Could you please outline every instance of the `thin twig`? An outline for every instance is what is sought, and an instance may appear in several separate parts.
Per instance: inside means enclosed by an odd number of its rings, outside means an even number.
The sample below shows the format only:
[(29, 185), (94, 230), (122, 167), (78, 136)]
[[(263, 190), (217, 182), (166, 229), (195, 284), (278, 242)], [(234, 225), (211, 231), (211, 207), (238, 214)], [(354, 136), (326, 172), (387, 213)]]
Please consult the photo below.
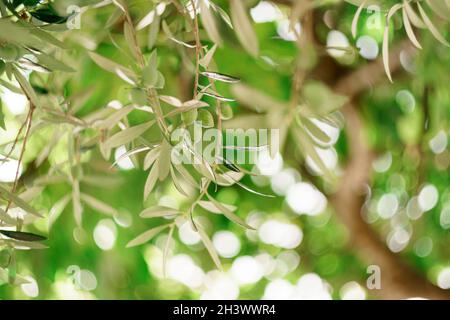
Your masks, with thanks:
[[(15, 193), (16, 191), (19, 178), (20, 167), (23, 160), (24, 155), (32, 123), (32, 120), (35, 108), (34, 104), (29, 99), (30, 103), (30, 107), (25, 123), (27, 123), (27, 125), (25, 135), (23, 141), (22, 147), (18, 161), (17, 168), (15, 174), (15, 176), (13, 186), (11, 190), (11, 193)], [(7, 207), (6, 205), (5, 213), (7, 213), (11, 205), (11, 200), (8, 200)]]
[(199, 77), (200, 59), (201, 49), (202, 49), (200, 40), (199, 35), (199, 27), (197, 14), (197, 10), (195, 5), (194, 0), (190, 0), (190, 2), (193, 8), (194, 20), (194, 28), (193, 30), (195, 38), (196, 44), (196, 62), (195, 79), (193, 96), (194, 100), (196, 98), (198, 93)]

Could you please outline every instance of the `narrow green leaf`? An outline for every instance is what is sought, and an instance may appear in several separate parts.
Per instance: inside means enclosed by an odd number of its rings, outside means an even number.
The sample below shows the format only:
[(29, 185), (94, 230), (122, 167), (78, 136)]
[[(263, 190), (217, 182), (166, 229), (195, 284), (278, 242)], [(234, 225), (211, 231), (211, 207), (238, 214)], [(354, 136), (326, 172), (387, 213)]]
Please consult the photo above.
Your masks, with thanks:
[(210, 9), (210, 7), (206, 2), (205, 0), (200, 0), (200, 13), (203, 24), (206, 31), (210, 39), (216, 44), (220, 46), (222, 44), (222, 40), (219, 31), (217, 27), (216, 20), (213, 14)]
[(420, 4), (421, 3), (417, 3), (418, 8), (422, 18), (429, 30), (436, 39), (443, 44), (448, 47), (450, 47), (450, 43), (444, 38), (432, 22)]
[(240, 79), (232, 76), (216, 72), (209, 71), (205, 71), (201, 73), (201, 74), (211, 79), (223, 82), (232, 83), (236, 83), (240, 81)]
[(238, 38), (242, 45), (252, 56), (257, 57), (259, 50), (259, 45), (257, 37), (253, 28), (251, 24), (242, 0), (230, 0), (231, 17), (234, 27), (236, 33)]
[(116, 215), (118, 211), (114, 208), (100, 200), (96, 199), (96, 198), (84, 193), (81, 193), (80, 196), (82, 201), (84, 201), (87, 205), (93, 209), (99, 211), (97, 212), (103, 213), (107, 215), (112, 216)]
[(243, 227), (248, 229), (255, 230), (255, 228), (254, 228), (249, 225), (243, 220), (221, 203), (216, 200), (211, 196), (207, 193), (206, 195), (207, 197), (221, 212), (226, 217), (230, 220), (237, 224), (242, 226)]
[(105, 147), (109, 148), (113, 148), (121, 146), (130, 142), (142, 135), (145, 132), (154, 124), (154, 121), (150, 121), (145, 123), (135, 126), (128, 128), (117, 133), (109, 138), (105, 143)]
[(144, 167), (143, 165), (144, 170), (148, 170), (153, 164), (159, 156), (159, 149), (160, 148), (156, 147), (155, 148), (149, 151), (146, 155), (144, 159)]
[[(201, 200), (198, 203), (199, 206), (208, 211), (216, 214), (220, 214), (223, 212), (213, 203), (214, 202)], [(221, 204), (225, 207), (230, 211), (234, 211), (238, 208), (236, 206), (225, 204)]]
[(3, 111), (2, 101), (0, 99), (0, 128), (1, 128), (6, 131), (5, 118)]
[(144, 191), (144, 200), (146, 200), (153, 189), (155, 187), (159, 172), (158, 165), (157, 166), (158, 161), (157, 161), (150, 171), (145, 184)]
[(34, 90), (28, 81), (17, 68), (13, 68), (13, 73), (16, 79), (27, 96), (33, 104), (36, 107), (40, 107), (40, 104), (37, 96)]
[(139, 215), (143, 218), (151, 218), (160, 217), (171, 216), (175, 215), (180, 214), (180, 211), (172, 208), (161, 206), (156, 206), (154, 207), (148, 208), (142, 211)]
[(27, 241), (31, 242), (38, 241), (43, 241), (47, 239), (46, 237), (39, 235), (27, 232), (16, 231), (4, 230), (0, 230), (0, 234), (2, 234), (10, 238), (22, 241)]
[(169, 227), (170, 223), (165, 225), (159, 226), (146, 231), (131, 241), (125, 246), (128, 248), (133, 247), (147, 243), (149, 241), (155, 236), (165, 229)]
[(358, 8), (354, 16), (352, 21), (352, 25), (351, 29), (353, 38), (356, 38), (357, 31), (357, 27), (359, 19), (361, 13), (364, 8), (366, 1), (363, 1), (359, 7)]
[(204, 245), (211, 257), (218, 269), (221, 270), (223, 269), (218, 255), (210, 239), (206, 233), (201, 226), (198, 226), (198, 232)]
[(9, 191), (5, 188), (1, 186), (0, 187), (0, 195), (25, 211), (31, 214), (39, 217), (43, 217), (40, 213), (23, 200)]

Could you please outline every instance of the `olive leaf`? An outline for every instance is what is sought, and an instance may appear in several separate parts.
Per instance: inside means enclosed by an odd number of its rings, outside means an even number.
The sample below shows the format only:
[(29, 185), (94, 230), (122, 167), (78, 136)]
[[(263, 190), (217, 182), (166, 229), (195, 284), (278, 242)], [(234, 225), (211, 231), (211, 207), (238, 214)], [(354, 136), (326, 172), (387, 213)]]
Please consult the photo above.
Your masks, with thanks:
[(255, 229), (249, 225), (241, 218), (234, 213), (221, 203), (216, 200), (211, 196), (207, 193), (206, 194), (207, 197), (213, 205), (226, 217), (233, 222), (242, 226), (245, 228), (253, 230)]
[(323, 116), (327, 115), (336, 110), (344, 106), (348, 101), (348, 97), (341, 95), (335, 93), (323, 83), (315, 81), (309, 81), (303, 86), (302, 90), (302, 94), (309, 111), (313, 114)]
[(4, 130), (6, 130), (5, 120), (5, 116), (3, 112), (2, 102), (0, 99), (0, 128)]
[[(198, 205), (204, 209), (212, 213), (218, 214), (222, 213), (221, 209), (216, 206), (213, 202), (209, 201), (202, 200), (198, 202)], [(232, 205), (224, 204), (222, 202), (222, 206), (223, 206), (227, 209), (232, 212), (238, 209), (237, 208), (237, 207)]]
[(149, 241), (158, 234), (165, 229), (169, 227), (169, 224), (164, 225), (160, 226), (150, 229), (138, 236), (127, 244), (126, 247), (128, 248), (136, 246), (141, 245), (148, 242)]
[(421, 3), (417, 3), (418, 8), (421, 16), (425, 24), (429, 30), (436, 39), (443, 44), (448, 47), (450, 47), (450, 43), (444, 38), (435, 26), (424, 10), (420, 4)]
[(117, 63), (98, 54), (94, 52), (89, 52), (89, 55), (94, 62), (100, 67), (105, 70), (109, 72), (114, 73), (120, 77), (126, 76), (127, 77), (135, 81), (137, 78), (135, 73), (131, 70)]
[(43, 241), (47, 239), (46, 237), (32, 233), (19, 231), (1, 230), (0, 229), (0, 234), (4, 234), (3, 235), (13, 239), (24, 241), (34, 242), (35, 241)]
[(240, 81), (240, 79), (238, 78), (223, 74), (216, 72), (209, 71), (205, 71), (200, 73), (203, 75), (211, 79), (224, 82), (231, 83), (236, 83)]
[(110, 148), (114, 148), (128, 143), (140, 136), (150, 128), (154, 125), (155, 121), (150, 121), (145, 123), (128, 128), (117, 133), (109, 138), (105, 143), (105, 147)]
[(112, 216), (116, 215), (118, 212), (116, 209), (107, 204), (102, 201), (99, 200), (94, 197), (84, 193), (80, 193), (80, 197), (83, 202), (93, 209), (99, 211), (97, 212), (103, 213), (107, 215)]
[(180, 214), (180, 211), (172, 208), (161, 206), (157, 206), (149, 208), (148, 208), (142, 211), (139, 215), (140, 217), (145, 218), (151, 218), (160, 217), (171, 216), (175, 215)]
[(410, 19), (408, 16), (405, 5), (403, 5), (402, 11), (403, 23), (408, 37), (413, 44), (415, 46), (419, 49), (423, 49), (422, 48), (412, 28), (411, 24)]
[(357, 29), (359, 18), (363, 9), (364, 9), (366, 2), (367, 1), (363, 1), (359, 6), (354, 16), (352, 21), (352, 25), (351, 30), (353, 38), (356, 38)]
[(216, 20), (212, 12), (211, 12), (209, 3), (207, 4), (205, 0), (200, 0), (200, 13), (204, 27), (210, 39), (216, 44), (220, 46), (222, 44), (222, 40), (216, 23)]
[(159, 156), (160, 150), (158, 147), (155, 147), (155, 148), (149, 151), (146, 155), (144, 159), (144, 167), (143, 165), (144, 170), (148, 170), (153, 164)]
[(5, 188), (0, 185), (0, 196), (11, 202), (25, 211), (31, 214), (39, 217), (43, 217), (40, 213), (22, 199), (9, 191)]
[(234, 26), (235, 31), (239, 40), (244, 48), (253, 56), (257, 56), (259, 52), (259, 45), (257, 37), (248, 17), (246, 10), (244, 6), (244, 2), (240, 0), (231, 0), (230, 3), (231, 15), (231, 19)]
[(199, 224), (197, 229), (201, 239), (205, 247), (210, 255), (216, 266), (219, 270), (222, 270), (223, 268), (218, 255), (210, 239), (204, 230)]
[(158, 161), (158, 159), (155, 164), (150, 171), (147, 178), (144, 189), (144, 200), (148, 198), (149, 195), (155, 186), (159, 175), (159, 166), (157, 165)]

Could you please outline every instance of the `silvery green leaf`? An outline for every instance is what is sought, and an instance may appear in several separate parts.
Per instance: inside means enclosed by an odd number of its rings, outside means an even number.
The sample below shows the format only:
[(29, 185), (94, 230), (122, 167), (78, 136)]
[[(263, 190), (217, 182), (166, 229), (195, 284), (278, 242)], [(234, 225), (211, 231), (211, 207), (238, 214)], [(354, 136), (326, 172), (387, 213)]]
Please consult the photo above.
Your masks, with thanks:
[(214, 44), (212, 48), (199, 60), (200, 65), (204, 67), (204, 68), (208, 68), (208, 67), (210, 64), (217, 48), (217, 44)]
[(72, 68), (68, 66), (63, 62), (43, 52), (39, 53), (41, 54), (35, 55), (38, 60), (39, 64), (51, 70), (55, 71), (55, 70), (67, 72), (74, 72), (76, 71)]
[(170, 167), (170, 173), (172, 180), (172, 182), (177, 190), (183, 195), (187, 197), (189, 196), (188, 192), (185, 191), (181, 183), (181, 181), (175, 172), (172, 165)]
[(213, 127), (214, 125), (214, 119), (212, 115), (209, 111), (205, 110), (199, 110), (198, 113), (197, 120), (201, 122), (202, 127), (209, 128)]
[(8, 269), (5, 269), (0, 267), (0, 281), (4, 283), (9, 283), (13, 285), (17, 285), (28, 284), (29, 282), (29, 280), (23, 276), (17, 275), (13, 278), (10, 277), (10, 273)]
[(170, 249), (171, 249), (171, 245), (173, 241), (173, 237), (174, 227), (173, 225), (171, 226), (165, 243), (163, 253), (163, 269), (164, 275), (166, 275), (167, 265), (168, 258)]
[(384, 27), (383, 37), (382, 50), (382, 56), (385, 72), (390, 82), (393, 82), (390, 69), (389, 62), (389, 31), (390, 21), (395, 12), (402, 8), (401, 4), (397, 3), (390, 8), (386, 17), (386, 23)]
[(104, 202), (99, 200), (94, 197), (84, 193), (81, 193), (80, 196), (82, 201), (86, 203), (87, 205), (93, 209), (99, 211), (97, 212), (103, 213), (110, 216), (113, 216), (117, 214), (117, 210)]
[(429, 30), (436, 39), (443, 44), (448, 47), (450, 47), (450, 43), (444, 38), (435, 26), (431, 20), (423, 9), (419, 2), (417, 5), (422, 18), (425, 24)]
[(152, 127), (155, 122), (154, 121), (150, 121), (145, 123), (128, 128), (119, 132), (112, 136), (104, 143), (106, 148), (113, 148), (121, 146), (130, 142), (140, 136), (145, 132), (151, 127)]
[(112, 0), (113, 4), (117, 6), (123, 13), (127, 13), (127, 9), (126, 4), (122, 1), (124, 0)]
[(181, 164), (178, 164), (174, 165), (175, 168), (188, 183), (192, 186), (196, 188), (198, 188), (198, 184), (186, 168)]
[(139, 215), (140, 217), (145, 218), (151, 218), (160, 217), (171, 216), (175, 215), (180, 214), (180, 211), (172, 208), (161, 206), (157, 206), (149, 208), (143, 210)]
[(211, 97), (220, 101), (229, 102), (233, 102), (234, 100), (235, 99), (229, 98), (227, 98), (222, 96), (218, 94), (213, 93), (206, 91), (204, 92), (202, 92), (203, 95)]
[(140, 88), (131, 88), (130, 91), (130, 100), (134, 103), (140, 106), (144, 106), (148, 105), (148, 96), (146, 91)]
[(184, 124), (187, 126), (191, 125), (197, 118), (198, 114), (198, 110), (197, 109), (193, 109), (182, 113), (181, 116), (181, 118)]
[(0, 78), (0, 86), (2, 86), (15, 93), (22, 94), (24, 94), (23, 93), (20, 88)]
[(126, 247), (128, 248), (144, 244), (151, 240), (151, 239), (165, 229), (169, 227), (169, 223), (165, 225), (159, 226), (148, 230), (137, 237), (128, 243)]
[(100, 67), (105, 70), (118, 75), (122, 74), (126, 76), (134, 81), (137, 78), (135, 73), (131, 70), (121, 65), (94, 52), (89, 52), (89, 55), (94, 62)]
[(28, 81), (17, 68), (13, 68), (13, 72), (14, 76), (19, 83), (26, 95), (34, 106), (39, 107), (40, 107), (39, 99), (38, 98), (34, 90)]
[[(198, 205), (204, 209), (210, 212), (218, 214), (222, 213), (221, 209), (216, 206), (213, 202), (209, 201), (202, 200), (198, 202)], [(222, 206), (223, 206), (230, 211), (232, 211), (232, 212), (237, 210), (237, 207), (232, 205), (224, 204), (222, 202)]]
[(28, 241), (11, 239), (6, 241), (15, 249), (18, 250), (37, 250), (48, 249), (48, 246), (38, 241)]
[(314, 147), (313, 143), (311, 139), (301, 126), (297, 126), (292, 129), (296, 135), (299, 143), (299, 148), (304, 157), (310, 157), (315, 164), (316, 164), (319, 169), (329, 181), (333, 181), (335, 177), (333, 173), (329, 170), (319, 155)]
[(258, 55), (259, 49), (259, 45), (257, 37), (255, 32), (251, 24), (245, 8), (243, 0), (230, 0), (231, 18), (236, 33), (239, 40), (248, 53), (255, 57)]
[(410, 3), (409, 0), (404, 0), (403, 2), (403, 6), (406, 11), (411, 23), (417, 28), (424, 29), (426, 29), (426, 25), (416, 12), (415, 12)]
[(223, 120), (228, 120), (232, 118), (233, 116), (233, 110), (231, 106), (227, 104), (221, 106), (221, 115)]
[(330, 143), (331, 139), (327, 134), (312, 121), (307, 118), (302, 118), (302, 123), (307, 131), (310, 135), (324, 144), (326, 144)]
[(216, 20), (208, 5), (205, 0), (200, 0), (200, 13), (202, 20), (204, 28), (206, 31), (209, 37), (215, 44), (220, 45), (221, 45), (222, 41), (219, 31), (217, 27)]
[(1, 234), (10, 238), (22, 241), (32, 242), (37, 241), (43, 241), (47, 239), (46, 237), (32, 233), (19, 231), (4, 230), (0, 230), (0, 234)]
[(223, 74), (216, 72), (209, 71), (205, 71), (200, 73), (203, 75), (211, 79), (223, 82), (232, 83), (236, 83), (240, 81), (240, 79), (238, 78)]
[(0, 99), (0, 128), (6, 131), (5, 118), (3, 111), (2, 102)]
[(422, 48), (415, 34), (411, 25), (410, 19), (409, 19), (405, 6), (403, 6), (402, 11), (403, 23), (408, 37), (413, 44), (415, 46), (419, 49), (423, 49)]
[(65, 195), (54, 204), (51, 208), (49, 212), (48, 218), (48, 222), (49, 228), (51, 227), (64, 210), (71, 199), (71, 195)]
[(247, 229), (255, 230), (254, 229), (254, 228), (250, 226), (241, 218), (234, 213), (221, 203), (216, 200), (207, 193), (208, 194), (206, 194), (209, 200), (219, 209), (221, 213), (231, 221)]
[(43, 217), (41, 214), (21, 198), (7, 190), (7, 189), (0, 185), (0, 196), (7, 200), (11, 202), (25, 211), (31, 214), (39, 217)]
[(160, 23), (161, 19), (159, 15), (156, 15), (153, 22), (150, 27), (148, 34), (147, 41), (147, 45), (149, 49), (152, 49), (154, 47), (157, 40), (160, 29), (161, 24)]
[(127, 44), (135, 59), (139, 59), (141, 55), (140, 48), (136, 45), (134, 37), (134, 33), (133, 26), (131, 26), (127, 21), (123, 23), (124, 29), (123, 33), (125, 38), (125, 41)]
[(144, 200), (146, 200), (154, 188), (156, 184), (158, 178), (159, 172), (158, 160), (157, 159), (156, 163), (151, 169), (147, 178), (144, 188)]
[(75, 221), (80, 228), (82, 225), (82, 220), (83, 208), (81, 204), (80, 193), (79, 181), (75, 178), (72, 182), (72, 204)]
[(115, 112), (105, 119), (100, 122), (99, 127), (99, 128), (110, 129), (119, 123), (119, 121), (130, 113), (134, 108), (134, 106), (130, 105), (131, 106), (127, 106), (115, 111)]
[(366, 1), (363, 1), (358, 8), (353, 18), (352, 25), (351, 29), (353, 38), (356, 38), (357, 29), (357, 25), (359, 20), (359, 18), (363, 9), (364, 9)]
[(141, 30), (148, 26), (152, 24), (157, 16), (156, 11), (155, 9), (151, 10), (140, 20), (136, 26), (136, 30)]
[(288, 106), (288, 104), (277, 100), (267, 94), (263, 93), (256, 89), (243, 84), (236, 84), (231, 87), (233, 95), (235, 96), (238, 101), (244, 104), (257, 112), (265, 112), (276, 109), (286, 109)]
[(164, 139), (159, 148), (159, 156), (157, 164), (158, 164), (159, 178), (160, 181), (163, 181), (168, 175), (170, 171), (171, 157), (171, 152), (172, 148), (170, 144), (165, 140)]
[(210, 239), (204, 230), (200, 225), (198, 228), (198, 232), (205, 247), (210, 255), (216, 266), (219, 270), (223, 269), (218, 255)]
[(175, 42), (176, 43), (184, 46), (191, 49), (195, 49), (196, 47), (196, 45), (192, 45), (182, 41), (175, 38), (165, 20), (163, 20), (162, 24), (162, 28), (168, 39), (169, 39)]
[(149, 151), (146, 155), (144, 159), (144, 167), (143, 165), (144, 170), (148, 170), (153, 164), (159, 156), (160, 151), (159, 147), (155, 147), (155, 148)]
[(144, 85), (150, 87), (155, 87), (157, 83), (158, 79), (158, 72), (155, 66), (149, 65), (142, 70), (143, 75), (142, 77)]
[(216, 4), (214, 2), (210, 1), (210, 4), (214, 11), (216, 11), (220, 16), (225, 23), (232, 29), (233, 29), (233, 25), (232, 24), (231, 19), (226, 11)]
[(178, 98), (170, 96), (168, 96), (162, 95), (158, 97), (160, 100), (170, 105), (178, 108), (179, 107), (183, 106), (183, 104)]
[(428, 5), (439, 17), (448, 21), (450, 21), (450, 3), (443, 0), (426, 0), (426, 1)]
[(303, 96), (308, 107), (312, 114), (315, 114), (323, 116), (328, 114), (344, 106), (348, 102), (348, 98), (344, 96), (335, 93), (323, 83), (316, 81), (310, 81), (304, 84), (302, 91)]
[(157, 80), (155, 86), (156, 89), (163, 89), (165, 86), (165, 78), (163, 74), (159, 71), (157, 73)]

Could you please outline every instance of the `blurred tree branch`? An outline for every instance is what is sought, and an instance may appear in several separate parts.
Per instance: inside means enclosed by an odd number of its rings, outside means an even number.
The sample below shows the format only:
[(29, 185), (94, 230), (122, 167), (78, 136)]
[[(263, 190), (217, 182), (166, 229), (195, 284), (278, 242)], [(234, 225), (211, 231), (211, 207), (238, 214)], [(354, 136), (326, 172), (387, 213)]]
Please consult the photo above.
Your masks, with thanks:
[[(361, 214), (364, 209), (365, 200), (364, 188), (370, 184), (370, 177), (373, 154), (363, 137), (364, 124), (358, 112), (357, 101), (358, 95), (384, 77), (382, 60), (378, 60), (349, 74), (338, 80), (334, 90), (350, 97), (351, 102), (342, 109), (346, 122), (346, 131), (349, 144), (349, 160), (336, 192), (331, 198), (336, 211), (351, 234), (351, 247), (368, 263), (377, 265), (381, 268), (382, 276), (382, 287), (376, 294), (385, 299), (399, 299), (411, 297), (420, 297), (438, 299), (450, 299), (450, 293), (431, 284), (428, 280), (407, 264), (397, 255), (390, 251), (376, 233), (364, 220)], [(402, 50), (411, 51), (411, 45), (406, 41), (390, 52), (391, 70), (398, 70), (401, 65), (399, 56)]]
[[(333, 206), (350, 233), (351, 241), (350, 247), (369, 264), (375, 264), (381, 268), (381, 289), (374, 293), (384, 299), (400, 299), (414, 297), (420, 297), (436, 299), (450, 299), (450, 292), (439, 288), (430, 283), (426, 278), (403, 261), (400, 257), (389, 250), (376, 232), (365, 222), (361, 213), (364, 208), (366, 197), (364, 190), (371, 182), (371, 167), (374, 156), (363, 137), (364, 125), (358, 111), (357, 101), (360, 94), (374, 85), (385, 77), (383, 61), (379, 59), (354, 71), (347, 73), (333, 60), (325, 57), (311, 76), (319, 78), (333, 86), (335, 91), (350, 98), (350, 102), (344, 107), (342, 111), (346, 120), (346, 131), (349, 144), (349, 160), (335, 192), (331, 198)], [(413, 48), (408, 40), (401, 43), (390, 52), (389, 57), (391, 72), (398, 71), (401, 65), (400, 58), (400, 52), (411, 53)], [(295, 2), (288, 0), (274, 0), (273, 2), (278, 4), (292, 6)]]

